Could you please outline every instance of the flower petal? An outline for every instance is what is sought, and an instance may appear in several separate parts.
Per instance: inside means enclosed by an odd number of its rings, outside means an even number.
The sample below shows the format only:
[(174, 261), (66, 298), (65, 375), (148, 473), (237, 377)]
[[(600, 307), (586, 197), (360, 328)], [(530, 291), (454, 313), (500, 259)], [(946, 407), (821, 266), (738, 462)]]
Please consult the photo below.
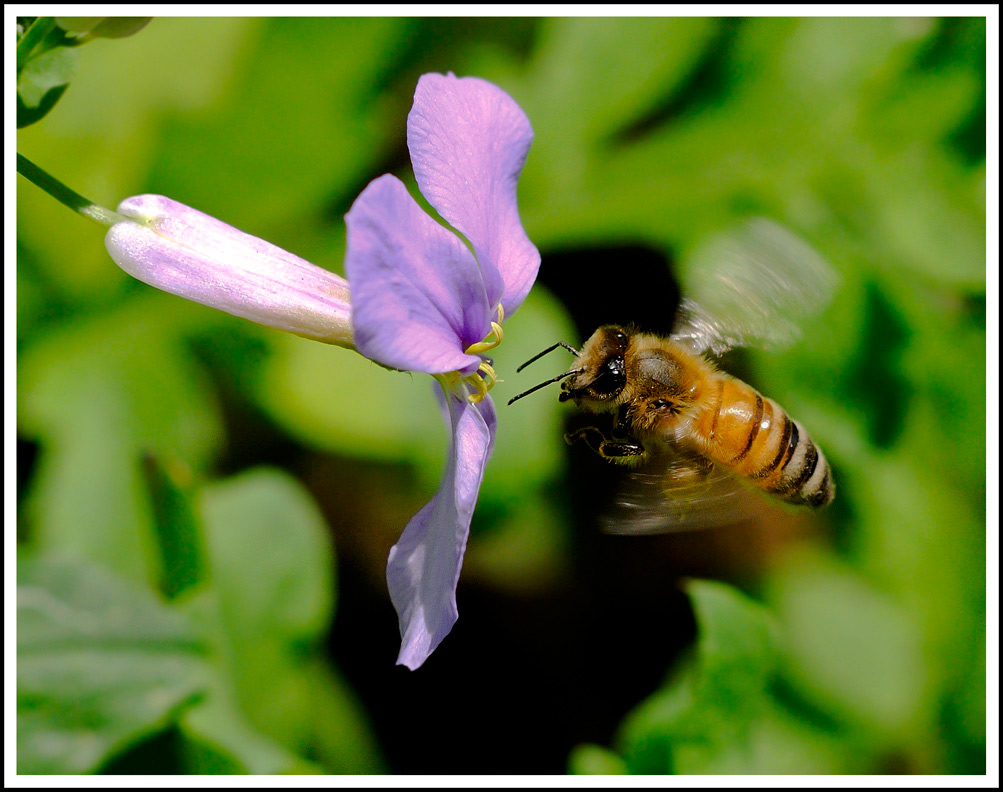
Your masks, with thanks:
[(357, 349), (366, 356), (393, 368), (437, 374), (458, 370), (467, 375), (476, 370), (482, 360), (463, 351), (490, 333), (491, 314), (482, 276), (470, 251), (456, 235), (433, 220), (410, 195), (401, 181), (390, 174), (370, 182), (346, 216), (347, 232), (346, 272), (352, 287), (353, 321)]
[(487, 298), (492, 307), (500, 301), (507, 317), (517, 309), (534, 283), (540, 264), (540, 256), (521, 225), (516, 200), (517, 183), (534, 134), (527, 118), (515, 101), (498, 87), (476, 77), (457, 78), (453, 75), (425, 74), (419, 80), (407, 125), (407, 142), (419, 189), (441, 216), (471, 240), (487, 286)]
[(440, 488), (434, 497), (409, 523), (398, 542), (390, 551), (387, 576), (391, 598), (398, 614), (402, 643), (397, 662), (413, 670), (419, 667), (450, 631), (458, 616), (455, 595), (472, 516), (486, 464), (492, 449), (497, 421), (494, 406), (489, 397), (474, 405), (451, 394), (445, 397), (452, 429), (450, 454)]
[(125, 199), (118, 207), (119, 213), (133, 219), (116, 223), (107, 232), (105, 242), (112, 259), (130, 275), (166, 292), (251, 320), (320, 341), (352, 347), (351, 308), (347, 281), (263, 240), (243, 232), (195, 209), (159, 195), (142, 195)]

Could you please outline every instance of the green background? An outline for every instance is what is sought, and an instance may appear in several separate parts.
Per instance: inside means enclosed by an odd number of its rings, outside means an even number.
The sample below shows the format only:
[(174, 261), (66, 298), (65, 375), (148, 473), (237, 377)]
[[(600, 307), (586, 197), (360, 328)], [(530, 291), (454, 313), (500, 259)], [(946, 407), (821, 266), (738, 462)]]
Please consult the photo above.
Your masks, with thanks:
[[(537, 134), (518, 190), (522, 222), (543, 255), (541, 283), (511, 321), (495, 357), (500, 432), (471, 529), (454, 631), (417, 673), (394, 666), (398, 636), (383, 577), (387, 552), (408, 519), (435, 492), (448, 442), (427, 377), (388, 372), (352, 353), (281, 334), (156, 291), (126, 277), (106, 255), (99, 227), (17, 179), (18, 519), (18, 770), (23, 773), (143, 772), (360, 773), (986, 773), (986, 19), (163, 19), (127, 38), (81, 45), (70, 87), (46, 117), (18, 132), (18, 152), (105, 207), (143, 191), (164, 194), (341, 273), (346, 210), (367, 181), (389, 170), (410, 181), (404, 125), (417, 77), (430, 71), (482, 76), (504, 88), (526, 112)], [(569, 411), (548, 390), (507, 409), (505, 400), (566, 364), (551, 357), (528, 379), (513, 368), (553, 341), (583, 342), (575, 311), (630, 313), (631, 297), (660, 300), (649, 270), (610, 251), (644, 249), (664, 259), (663, 275), (686, 291), (688, 261), (709, 237), (752, 215), (772, 217), (814, 245), (840, 275), (835, 298), (791, 349), (736, 355), (733, 369), (807, 425), (835, 469), (837, 501), (818, 516), (766, 510), (750, 524), (655, 537), (601, 537), (590, 520), (589, 463), (560, 439)], [(661, 311), (669, 319), (677, 296), (666, 291)]]

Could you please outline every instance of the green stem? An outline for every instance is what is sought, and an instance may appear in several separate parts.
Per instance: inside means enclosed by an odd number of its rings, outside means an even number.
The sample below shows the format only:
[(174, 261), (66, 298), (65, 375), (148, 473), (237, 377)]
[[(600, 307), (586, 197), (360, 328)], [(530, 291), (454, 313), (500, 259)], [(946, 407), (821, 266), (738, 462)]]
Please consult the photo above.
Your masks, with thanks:
[(17, 172), (60, 202), (77, 212), (107, 226), (129, 219), (122, 215), (92, 202), (70, 189), (26, 158), (17, 153)]
[(19, 75), (32, 52), (40, 41), (55, 27), (55, 19), (51, 17), (38, 17), (27, 29), (16, 45), (16, 70)]

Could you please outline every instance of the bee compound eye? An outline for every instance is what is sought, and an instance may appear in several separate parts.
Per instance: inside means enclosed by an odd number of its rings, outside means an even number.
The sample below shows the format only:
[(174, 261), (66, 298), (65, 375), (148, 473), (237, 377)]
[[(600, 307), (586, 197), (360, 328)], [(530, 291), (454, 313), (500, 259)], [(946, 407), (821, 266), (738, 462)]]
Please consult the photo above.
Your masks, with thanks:
[(613, 358), (607, 363), (589, 387), (593, 394), (601, 399), (618, 394), (626, 385), (626, 376), (624, 372), (623, 362), (621, 358)]

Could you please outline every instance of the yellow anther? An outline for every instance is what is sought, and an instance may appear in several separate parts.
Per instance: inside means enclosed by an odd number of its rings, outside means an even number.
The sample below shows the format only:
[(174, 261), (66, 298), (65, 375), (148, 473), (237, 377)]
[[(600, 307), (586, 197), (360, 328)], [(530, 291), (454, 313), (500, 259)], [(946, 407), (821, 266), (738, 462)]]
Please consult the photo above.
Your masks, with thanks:
[(496, 347), (502, 342), (503, 336), (503, 330), (501, 324), (504, 317), (504, 311), (500, 303), (497, 310), (498, 316), (498, 321), (492, 321), (491, 326), (492, 330), (485, 339), (472, 345), (464, 351), (468, 354), (480, 354)]
[(492, 332), (482, 341), (471, 345), (464, 351), (468, 354), (480, 354), (496, 347), (500, 344), (503, 338), (503, 333), (501, 325), (496, 322), (491, 322)]
[(484, 360), (480, 365), (478, 371), (483, 371), (484, 373), (483, 379), (488, 382), (488, 390), (495, 385), (498, 381), (496, 373), (491, 364)]
[(472, 403), (477, 403), (483, 400), (490, 390), (498, 381), (496, 373), (490, 363), (483, 361), (476, 372), (461, 379), (457, 378), (452, 380), (453, 385), (461, 381), (466, 385), (473, 389), (467, 396), (468, 401)]
[[(461, 383), (471, 389), (466, 395), (467, 400), (471, 403), (475, 404), (483, 400), (490, 390), (498, 381), (497, 375), (491, 363), (486, 360), (482, 360), (476, 372), (466, 376), (462, 376), (456, 371), (435, 375), (446, 391), (459, 392)], [(473, 344), (465, 350), (467, 354), (477, 355), (499, 345), (503, 337), (503, 331), (500, 323), (503, 319), (504, 313), (500, 303), (498, 309), (498, 321), (491, 323), (492, 331), (484, 341)]]
[(467, 398), (470, 403), (475, 404), (483, 400), (487, 394), (490, 387), (486, 381), (478, 375), (474, 374), (464, 379), (464, 381), (476, 389), (473, 393), (468, 394)]

